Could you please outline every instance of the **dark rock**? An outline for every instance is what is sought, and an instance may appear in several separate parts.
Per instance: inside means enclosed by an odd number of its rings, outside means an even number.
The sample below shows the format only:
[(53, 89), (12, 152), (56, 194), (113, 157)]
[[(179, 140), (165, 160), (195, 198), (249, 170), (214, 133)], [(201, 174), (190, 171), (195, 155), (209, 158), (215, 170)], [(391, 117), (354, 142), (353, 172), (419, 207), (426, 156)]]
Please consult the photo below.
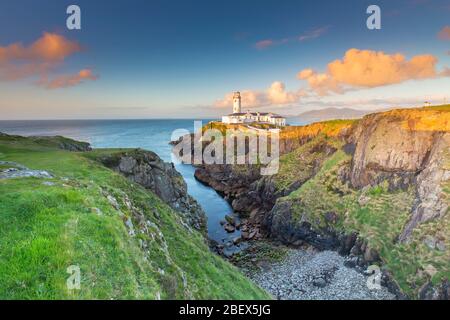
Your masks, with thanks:
[(242, 240), (242, 238), (240, 237), (235, 237), (233, 240), (233, 244), (235, 245), (239, 244)]
[(257, 231), (255, 230), (251, 232), (250, 231), (248, 238), (248, 239), (252, 239), (255, 238), (256, 234), (257, 236)]
[(357, 234), (355, 233), (351, 233), (353, 234), (341, 236), (343, 237), (341, 239), (341, 244), (339, 249), (339, 253), (342, 255), (349, 255), (356, 242), (357, 238)]
[(355, 268), (357, 265), (358, 261), (358, 257), (352, 256), (350, 256), (346, 258), (344, 262), (344, 266), (348, 267), (349, 268)]
[(225, 218), (226, 222), (233, 226), (237, 225), (236, 224), (236, 221), (234, 217), (229, 215), (225, 215)]
[(334, 212), (328, 212), (326, 213), (325, 213), (324, 217), (327, 222), (332, 224), (336, 224), (338, 220), (338, 215)]
[(278, 240), (285, 244), (291, 244), (298, 240), (304, 241), (316, 247), (321, 250), (329, 249), (330, 250), (338, 249), (340, 244), (338, 237), (335, 233), (324, 230), (315, 230), (310, 223), (301, 219), (293, 219), (292, 214), (292, 207), (295, 203), (289, 199), (284, 201), (279, 201), (265, 218), (263, 222), (264, 227), (269, 231), (269, 234), (273, 239)]
[(439, 290), (434, 287), (433, 286), (431, 282), (432, 281), (426, 282), (419, 290), (418, 296), (419, 294), (419, 299), (424, 300), (439, 300), (440, 296), (439, 295)]
[(228, 231), (226, 232), (231, 233), (235, 232), (235, 227), (232, 225), (228, 223), (227, 224), (226, 223), (224, 227), (225, 231)]
[(137, 149), (129, 152), (122, 152), (105, 156), (101, 156), (99, 159), (104, 165), (113, 169), (122, 174), (130, 180), (152, 191), (171, 207), (178, 212), (186, 223), (196, 229), (206, 232), (206, 215), (198, 203), (187, 192), (187, 186), (183, 178), (180, 173), (176, 171), (172, 163), (163, 162), (154, 152)]
[(321, 278), (316, 278), (318, 279), (313, 280), (313, 285), (317, 287), (322, 288), (326, 287), (327, 283), (325, 279)]

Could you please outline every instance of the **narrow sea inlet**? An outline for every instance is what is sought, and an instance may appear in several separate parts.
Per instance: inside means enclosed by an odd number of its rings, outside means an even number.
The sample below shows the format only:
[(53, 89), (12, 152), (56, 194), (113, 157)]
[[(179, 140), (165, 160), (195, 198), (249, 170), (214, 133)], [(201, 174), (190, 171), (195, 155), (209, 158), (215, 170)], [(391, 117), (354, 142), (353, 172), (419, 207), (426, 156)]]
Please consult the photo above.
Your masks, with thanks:
[[(41, 121), (0, 121), (0, 132), (28, 136), (32, 135), (45, 136), (59, 135), (71, 138), (76, 140), (90, 142), (93, 148), (139, 148), (154, 151), (166, 162), (172, 162), (171, 152), (172, 147), (169, 143), (173, 132), (178, 129), (193, 131), (194, 120), (188, 119), (180, 120), (63, 120)], [(195, 169), (192, 165), (177, 164), (176, 168), (182, 175), (188, 186), (188, 191), (199, 203), (207, 214), (208, 220), (208, 234), (209, 238), (223, 245), (225, 254), (238, 251), (244, 247), (245, 243), (238, 246), (233, 245), (233, 239), (240, 236), (240, 230), (228, 234), (220, 223), (227, 214), (231, 214), (233, 210), (227, 202), (211, 188), (203, 185), (194, 178)], [(209, 120), (201, 120), (206, 124)]]

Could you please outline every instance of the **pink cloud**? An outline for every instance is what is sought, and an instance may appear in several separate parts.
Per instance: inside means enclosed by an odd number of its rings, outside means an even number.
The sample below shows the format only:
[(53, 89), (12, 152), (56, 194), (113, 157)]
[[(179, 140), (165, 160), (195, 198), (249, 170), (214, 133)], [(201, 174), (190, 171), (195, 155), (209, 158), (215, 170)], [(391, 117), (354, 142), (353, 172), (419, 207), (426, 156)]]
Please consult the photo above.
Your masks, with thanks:
[(76, 42), (71, 41), (60, 35), (44, 32), (41, 38), (37, 40), (29, 46), (25, 46), (21, 43), (14, 43), (4, 47), (0, 47), (0, 63), (4, 63), (22, 61), (31, 61), (52, 62), (61, 61), (76, 52), (82, 51), (80, 45)]
[(94, 81), (98, 79), (98, 76), (93, 74), (91, 69), (84, 69), (73, 75), (65, 75), (59, 76), (51, 80), (42, 79), (38, 84), (45, 87), (48, 89), (54, 89), (70, 87), (75, 86), (83, 82), (88, 81)]
[(38, 83), (42, 85), (43, 83), (52, 88), (73, 86), (80, 83), (84, 80), (93, 80), (93, 76), (88, 69), (82, 70), (76, 75), (60, 77), (56, 78), (49, 83), (46, 82), (51, 73), (60, 67), (63, 63), (65, 59), (82, 50), (81, 46), (76, 42), (54, 33), (44, 32), (42, 36), (28, 46), (18, 42), (5, 46), (0, 46), (0, 81), (14, 81), (22, 79), (35, 77), (39, 78)]
[(450, 26), (445, 26), (438, 34), (438, 38), (442, 40), (446, 41), (450, 40)]

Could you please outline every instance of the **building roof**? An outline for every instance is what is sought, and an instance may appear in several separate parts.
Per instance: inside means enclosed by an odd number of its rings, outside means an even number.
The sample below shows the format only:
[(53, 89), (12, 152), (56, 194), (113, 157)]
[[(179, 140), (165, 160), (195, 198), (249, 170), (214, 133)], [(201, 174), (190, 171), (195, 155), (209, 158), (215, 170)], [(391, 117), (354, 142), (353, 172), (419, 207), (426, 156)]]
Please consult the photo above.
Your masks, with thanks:
[(284, 117), (277, 114), (270, 113), (264, 112), (258, 113), (254, 112), (248, 113), (244, 113), (240, 112), (242, 113), (233, 113), (226, 115), (229, 116), (244, 116), (248, 114), (252, 115), (253, 116), (268, 116), (268, 115), (272, 118), (284, 118)]
[(230, 114), (226, 115), (228, 116), (242, 116), (247, 114), (245, 113), (232, 113)]

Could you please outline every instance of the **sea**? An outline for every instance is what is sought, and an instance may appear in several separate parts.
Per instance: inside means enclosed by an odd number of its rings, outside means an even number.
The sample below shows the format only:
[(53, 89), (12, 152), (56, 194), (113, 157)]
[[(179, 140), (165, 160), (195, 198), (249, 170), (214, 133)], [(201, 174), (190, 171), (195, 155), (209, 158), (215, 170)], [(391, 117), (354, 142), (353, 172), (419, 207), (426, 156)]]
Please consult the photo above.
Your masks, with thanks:
[[(158, 154), (164, 161), (173, 162), (170, 141), (180, 136), (175, 133), (182, 129), (193, 133), (194, 127), (194, 119), (171, 119), (161, 120), (41, 120), (19, 121), (0, 121), (0, 132), (25, 136), (50, 136), (59, 135), (81, 141), (89, 142), (95, 148), (139, 148), (152, 151)], [(215, 190), (202, 184), (194, 178), (195, 169), (192, 165), (184, 164), (175, 164), (176, 169), (181, 173), (187, 184), (189, 194), (195, 198), (205, 211), (208, 218), (208, 237), (223, 245), (225, 253), (231, 254), (241, 250), (246, 247), (245, 241), (238, 245), (232, 245), (233, 239), (240, 236), (239, 229), (232, 233), (227, 233), (221, 224), (225, 216), (233, 214), (233, 210), (227, 201), (222, 198)], [(213, 119), (201, 119), (204, 125)]]

